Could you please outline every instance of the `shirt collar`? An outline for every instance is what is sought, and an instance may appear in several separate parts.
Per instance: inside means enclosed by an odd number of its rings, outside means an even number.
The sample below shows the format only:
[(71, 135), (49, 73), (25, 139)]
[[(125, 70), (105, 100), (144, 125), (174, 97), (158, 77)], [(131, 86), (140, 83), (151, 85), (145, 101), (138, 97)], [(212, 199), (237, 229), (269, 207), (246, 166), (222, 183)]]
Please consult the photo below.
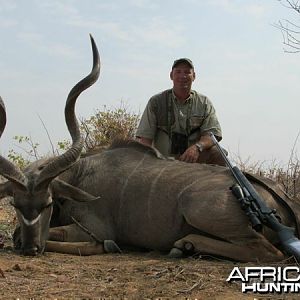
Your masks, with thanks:
[(184, 103), (178, 101), (178, 99), (177, 99), (173, 89), (172, 90), (172, 97), (174, 101), (175, 101), (179, 104), (184, 105), (190, 102), (192, 98), (193, 94), (193, 93), (192, 89), (189, 96)]

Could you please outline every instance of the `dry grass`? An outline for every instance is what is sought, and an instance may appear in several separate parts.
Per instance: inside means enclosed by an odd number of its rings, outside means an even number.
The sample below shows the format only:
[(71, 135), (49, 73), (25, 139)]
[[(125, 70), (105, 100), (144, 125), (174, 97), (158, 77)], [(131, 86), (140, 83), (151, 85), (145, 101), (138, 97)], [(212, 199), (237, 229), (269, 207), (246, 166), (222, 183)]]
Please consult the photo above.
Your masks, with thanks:
[(242, 159), (238, 156), (235, 156), (233, 160), (238, 167), (242, 170), (248, 172), (264, 177), (271, 179), (278, 183), (282, 186), (284, 191), (293, 199), (296, 199), (300, 201), (300, 162), (297, 156), (293, 155), (290, 159), (287, 165), (283, 165), (274, 160), (270, 162), (252, 161), (250, 157), (246, 159)]
[(253, 161), (250, 157), (243, 159), (238, 155), (233, 155), (234, 159), (234, 162), (238, 165), (241, 170), (245, 171), (265, 177), (269, 178), (282, 185), (284, 190), (292, 199), (296, 199), (300, 201), (300, 161), (297, 154), (296, 146), (298, 142), (300, 135), (300, 130), (295, 139), (293, 146), (291, 150), (289, 159), (287, 164), (285, 165), (274, 160), (268, 162), (264, 161)]

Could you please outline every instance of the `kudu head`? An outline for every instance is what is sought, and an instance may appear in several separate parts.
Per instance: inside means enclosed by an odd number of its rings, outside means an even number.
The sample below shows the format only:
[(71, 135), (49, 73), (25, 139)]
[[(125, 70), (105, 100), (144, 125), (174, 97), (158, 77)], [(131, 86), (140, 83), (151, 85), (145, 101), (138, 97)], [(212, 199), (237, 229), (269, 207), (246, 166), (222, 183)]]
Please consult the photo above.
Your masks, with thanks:
[[(70, 185), (58, 179), (57, 176), (68, 169), (79, 160), (83, 145), (78, 122), (75, 113), (75, 104), (78, 97), (82, 92), (96, 82), (99, 76), (100, 70), (100, 59), (96, 44), (90, 35), (93, 55), (93, 66), (90, 74), (75, 85), (70, 92), (67, 99), (65, 109), (65, 118), (68, 129), (72, 139), (72, 144), (71, 148), (61, 155), (47, 160), (34, 162), (29, 167), (22, 171), (16, 166), (4, 157), (0, 156), (0, 174), (9, 181), (0, 184), (0, 199), (7, 196), (12, 196), (13, 199), (11, 203), (15, 208), (21, 231), (21, 249), (25, 255), (36, 255), (43, 252), (45, 247), (45, 243), (48, 236), (50, 221), (53, 208), (53, 197), (57, 196), (80, 201), (87, 201), (95, 199), (94, 197), (77, 188)], [(4, 104), (0, 96), (0, 138), (6, 125), (6, 113)]]

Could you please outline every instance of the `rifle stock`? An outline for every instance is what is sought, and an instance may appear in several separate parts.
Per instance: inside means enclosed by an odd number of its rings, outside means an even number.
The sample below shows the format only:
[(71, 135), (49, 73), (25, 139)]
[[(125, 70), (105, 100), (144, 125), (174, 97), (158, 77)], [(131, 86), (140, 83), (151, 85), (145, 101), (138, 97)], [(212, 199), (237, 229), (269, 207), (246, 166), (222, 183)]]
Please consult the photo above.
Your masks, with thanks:
[(253, 228), (257, 231), (261, 231), (264, 224), (275, 232), (276, 232), (284, 252), (288, 255), (293, 256), (300, 262), (300, 240), (295, 235), (295, 229), (281, 224), (275, 214), (275, 210), (268, 207), (265, 202), (260, 196), (253, 186), (242, 172), (237, 166), (233, 166), (225, 154), (214, 135), (210, 132), (210, 136), (214, 144), (218, 149), (231, 172), (236, 182), (236, 184), (231, 187), (232, 192), (238, 200), (249, 219)]

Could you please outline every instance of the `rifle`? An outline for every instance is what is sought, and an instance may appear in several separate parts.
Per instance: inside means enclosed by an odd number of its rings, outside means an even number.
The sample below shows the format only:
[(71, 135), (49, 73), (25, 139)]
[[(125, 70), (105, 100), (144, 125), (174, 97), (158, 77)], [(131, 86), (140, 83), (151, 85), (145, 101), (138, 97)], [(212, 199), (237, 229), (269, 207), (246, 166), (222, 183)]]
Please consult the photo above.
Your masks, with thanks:
[(231, 188), (232, 192), (239, 202), (249, 219), (254, 230), (261, 231), (264, 225), (265, 225), (277, 233), (280, 242), (284, 252), (288, 255), (295, 257), (297, 261), (300, 261), (300, 240), (295, 235), (295, 229), (291, 227), (286, 226), (279, 222), (278, 217), (276, 214), (276, 210), (268, 207), (265, 202), (260, 196), (253, 186), (242, 172), (237, 166), (233, 166), (222, 149), (214, 135), (210, 131), (210, 136), (214, 144), (222, 156), (233, 176), (236, 182)]

